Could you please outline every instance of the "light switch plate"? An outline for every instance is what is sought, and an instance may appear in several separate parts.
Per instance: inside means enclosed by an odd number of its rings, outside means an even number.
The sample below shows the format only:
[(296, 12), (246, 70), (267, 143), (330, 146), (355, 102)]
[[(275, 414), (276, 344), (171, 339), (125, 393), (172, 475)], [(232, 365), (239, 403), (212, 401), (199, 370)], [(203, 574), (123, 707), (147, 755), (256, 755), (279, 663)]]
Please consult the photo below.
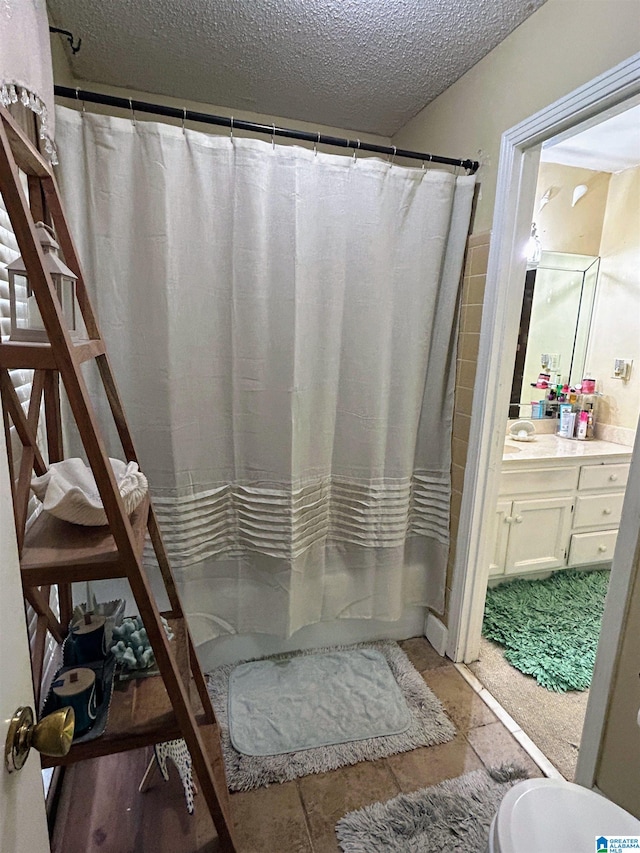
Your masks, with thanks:
[(629, 379), (633, 362), (633, 359), (620, 359), (616, 358), (614, 361), (614, 366), (612, 376), (612, 378), (619, 379), (626, 381)]

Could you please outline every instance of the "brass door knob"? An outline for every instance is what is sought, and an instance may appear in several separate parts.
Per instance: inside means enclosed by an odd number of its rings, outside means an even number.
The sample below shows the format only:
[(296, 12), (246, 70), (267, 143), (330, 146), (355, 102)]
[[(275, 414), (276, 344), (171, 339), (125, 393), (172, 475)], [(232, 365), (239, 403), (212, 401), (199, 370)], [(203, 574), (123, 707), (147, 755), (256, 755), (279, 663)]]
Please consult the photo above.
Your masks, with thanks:
[(38, 723), (34, 725), (34, 715), (31, 707), (25, 706), (17, 709), (10, 723), (5, 744), (5, 766), (10, 773), (21, 769), (28, 757), (31, 747), (45, 755), (59, 757), (67, 755), (71, 747), (75, 724), (75, 714), (73, 708), (65, 707), (46, 716)]

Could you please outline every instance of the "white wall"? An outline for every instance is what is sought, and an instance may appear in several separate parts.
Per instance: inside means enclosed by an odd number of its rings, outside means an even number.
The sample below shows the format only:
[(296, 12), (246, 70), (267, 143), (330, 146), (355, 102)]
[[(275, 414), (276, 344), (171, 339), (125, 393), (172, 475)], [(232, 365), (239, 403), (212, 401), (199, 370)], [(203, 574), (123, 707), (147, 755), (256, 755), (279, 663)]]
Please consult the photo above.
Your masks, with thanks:
[(458, 157), (475, 157), (481, 160), (480, 190), (473, 229), (475, 234), (491, 228), (492, 223), (501, 135), (504, 131), (636, 53), (640, 47), (640, 0), (549, 0), (466, 74), (422, 111), (393, 137), (394, 145)]
[(618, 656), (611, 696), (611, 701), (606, 718), (600, 763), (596, 781), (599, 788), (605, 795), (640, 819), (640, 730), (637, 724), (637, 715), (640, 708), (640, 680), (638, 676), (638, 638), (640, 634), (640, 553), (636, 553), (634, 575), (635, 579), (630, 598), (625, 631)]
[[(601, 256), (596, 299), (589, 334), (584, 373), (594, 376), (598, 381), (597, 390), (605, 395), (597, 402), (596, 413), (599, 437), (632, 445), (640, 411), (640, 368), (636, 369), (640, 355), (640, 167), (613, 174), (549, 163), (540, 163), (533, 216), (544, 250)], [(544, 324), (545, 339), (536, 342), (533, 327), (528, 342), (535, 353), (555, 350), (549, 340), (556, 333), (550, 320)], [(628, 382), (611, 378), (615, 357), (633, 359), (634, 367)], [(584, 183), (589, 191), (575, 206), (571, 206), (573, 187)], [(551, 188), (551, 200), (539, 211), (540, 198)], [(549, 302), (549, 309), (553, 315), (554, 304)], [(559, 371), (565, 373), (564, 364)]]
[[(603, 224), (600, 251), (601, 261), (597, 292), (586, 360), (587, 371), (598, 378), (598, 390), (603, 392), (598, 418), (601, 422), (629, 431), (628, 442), (631, 443), (632, 433), (636, 428), (640, 411), (640, 166), (611, 176)], [(634, 363), (629, 381), (612, 378), (614, 358), (633, 359)]]
[[(602, 230), (610, 179), (610, 173), (552, 163), (540, 162), (536, 192), (536, 200), (532, 218), (535, 222), (543, 250), (596, 256), (600, 254)], [(589, 189), (576, 205), (572, 207), (573, 189), (580, 184), (586, 185)], [(551, 193), (550, 200), (540, 211), (541, 199), (549, 189)]]

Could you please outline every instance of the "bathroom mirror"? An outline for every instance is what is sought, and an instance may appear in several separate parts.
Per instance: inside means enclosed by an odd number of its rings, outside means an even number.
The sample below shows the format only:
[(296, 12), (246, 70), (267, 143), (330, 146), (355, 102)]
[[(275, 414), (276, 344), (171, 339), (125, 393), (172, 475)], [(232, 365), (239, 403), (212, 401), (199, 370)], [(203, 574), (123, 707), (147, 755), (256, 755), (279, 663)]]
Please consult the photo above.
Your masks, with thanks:
[(543, 251), (538, 266), (527, 270), (509, 412), (509, 418), (531, 417), (531, 402), (543, 399), (545, 392), (534, 387), (540, 372), (550, 373), (553, 381), (558, 373), (563, 381), (573, 386), (582, 380), (598, 276), (600, 258), (595, 256)]

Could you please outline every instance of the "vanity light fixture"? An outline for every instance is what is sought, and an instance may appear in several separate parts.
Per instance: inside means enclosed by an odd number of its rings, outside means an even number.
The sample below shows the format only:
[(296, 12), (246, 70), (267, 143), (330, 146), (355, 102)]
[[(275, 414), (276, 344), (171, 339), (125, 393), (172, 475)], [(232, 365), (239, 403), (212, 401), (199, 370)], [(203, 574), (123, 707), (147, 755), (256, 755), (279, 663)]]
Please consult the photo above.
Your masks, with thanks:
[(540, 213), (549, 202), (557, 193), (557, 188), (551, 185), (545, 192), (542, 196), (539, 203), (538, 212)]
[(572, 202), (571, 206), (575, 207), (579, 200), (586, 195), (588, 191), (588, 187), (584, 184), (580, 184), (575, 187), (573, 191)]

